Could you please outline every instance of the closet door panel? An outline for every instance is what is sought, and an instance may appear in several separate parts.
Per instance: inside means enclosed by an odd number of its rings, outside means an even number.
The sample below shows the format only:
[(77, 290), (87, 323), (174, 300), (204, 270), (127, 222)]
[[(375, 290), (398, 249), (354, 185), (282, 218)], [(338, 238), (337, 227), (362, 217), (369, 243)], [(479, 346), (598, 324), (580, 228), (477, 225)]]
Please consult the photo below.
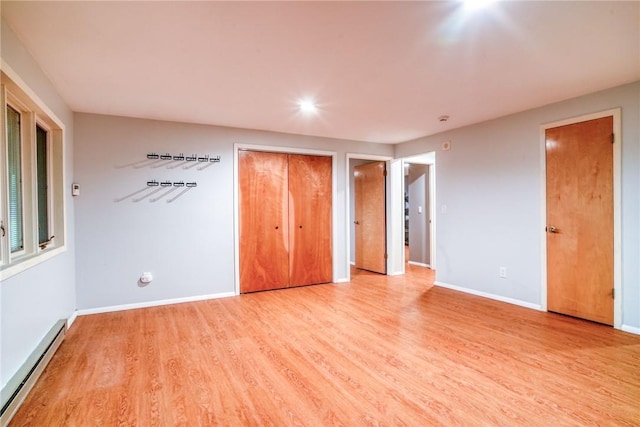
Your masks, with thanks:
[(239, 247), (240, 289), (242, 293), (287, 287), (289, 283), (289, 268), (288, 249), (289, 239), (288, 216), (288, 164), (287, 154), (245, 151), (238, 151), (239, 185), (239, 201), (240, 243)]
[(323, 156), (289, 155), (289, 217), (290, 247), (289, 256), (290, 286), (296, 286), (332, 282), (332, 158)]

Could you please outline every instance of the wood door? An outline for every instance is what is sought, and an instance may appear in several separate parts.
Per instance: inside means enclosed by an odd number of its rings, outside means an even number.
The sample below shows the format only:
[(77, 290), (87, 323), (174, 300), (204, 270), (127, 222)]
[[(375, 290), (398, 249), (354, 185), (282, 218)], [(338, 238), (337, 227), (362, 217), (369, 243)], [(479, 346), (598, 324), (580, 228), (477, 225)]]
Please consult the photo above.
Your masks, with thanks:
[(386, 274), (386, 166), (385, 162), (373, 162), (355, 167), (355, 242), (356, 268)]
[(239, 201), (240, 243), (239, 247), (240, 291), (244, 293), (285, 287), (289, 286), (288, 249), (289, 236), (288, 219), (288, 163), (287, 154), (246, 151), (239, 151), (238, 156), (239, 186)]
[(323, 156), (289, 155), (289, 223), (290, 245), (289, 260), (290, 286), (296, 286), (332, 282), (332, 158)]
[(606, 117), (546, 130), (547, 264), (547, 276), (548, 310), (611, 325), (613, 324), (613, 136), (613, 117)]

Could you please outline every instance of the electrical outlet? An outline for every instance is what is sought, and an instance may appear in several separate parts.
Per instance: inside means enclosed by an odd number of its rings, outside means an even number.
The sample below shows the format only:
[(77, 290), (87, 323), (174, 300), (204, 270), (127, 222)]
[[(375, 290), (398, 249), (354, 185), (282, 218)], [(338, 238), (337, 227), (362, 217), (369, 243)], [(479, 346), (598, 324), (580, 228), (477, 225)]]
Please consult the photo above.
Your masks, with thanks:
[(505, 267), (500, 267), (499, 270), (499, 277), (502, 278), (506, 278), (507, 276), (507, 268)]

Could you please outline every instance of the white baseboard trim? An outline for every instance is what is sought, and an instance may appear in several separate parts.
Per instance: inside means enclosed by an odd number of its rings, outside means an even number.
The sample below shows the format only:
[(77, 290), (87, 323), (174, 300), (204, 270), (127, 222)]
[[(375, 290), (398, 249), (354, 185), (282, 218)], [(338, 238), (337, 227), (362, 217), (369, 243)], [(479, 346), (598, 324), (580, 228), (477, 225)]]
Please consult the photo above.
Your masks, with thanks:
[(78, 310), (74, 313), (78, 316), (103, 313), (151, 307), (199, 301), (231, 297), (236, 296), (235, 292), (225, 292), (224, 293), (212, 294), (192, 297), (188, 297), (137, 303), (120, 305)]
[(350, 261), (350, 265), (355, 266), (355, 261)]
[(638, 335), (640, 335), (640, 328), (623, 324), (620, 328), (623, 331)]
[(391, 272), (386, 275), (390, 276), (396, 276), (405, 274), (405, 272), (403, 271), (394, 271), (396, 272)]
[(78, 311), (76, 309), (67, 320), (67, 330), (69, 330), (76, 319), (78, 315)]
[(493, 294), (449, 284), (437, 281), (435, 281), (434, 285), (458, 291), (474, 295), (491, 299), (520, 306), (541, 311), (542, 311), (541, 305), (527, 302), (511, 298)]
[(347, 283), (351, 281), (347, 278), (340, 278), (336, 280), (332, 283)]
[(412, 261), (408, 261), (408, 264), (423, 267), (430, 268), (430, 265), (425, 263), (421, 263)]

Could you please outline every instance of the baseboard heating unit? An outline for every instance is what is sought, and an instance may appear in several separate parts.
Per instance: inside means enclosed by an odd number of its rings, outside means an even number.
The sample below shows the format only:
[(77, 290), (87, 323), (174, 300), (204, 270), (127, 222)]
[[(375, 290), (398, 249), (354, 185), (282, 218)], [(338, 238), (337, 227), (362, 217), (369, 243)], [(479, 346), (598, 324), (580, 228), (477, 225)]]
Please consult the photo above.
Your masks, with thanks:
[(0, 417), (0, 427), (6, 427), (18, 409), (64, 339), (66, 331), (66, 320), (59, 320), (47, 334), (27, 360), (17, 372), (0, 392), (0, 402), (1, 406)]

